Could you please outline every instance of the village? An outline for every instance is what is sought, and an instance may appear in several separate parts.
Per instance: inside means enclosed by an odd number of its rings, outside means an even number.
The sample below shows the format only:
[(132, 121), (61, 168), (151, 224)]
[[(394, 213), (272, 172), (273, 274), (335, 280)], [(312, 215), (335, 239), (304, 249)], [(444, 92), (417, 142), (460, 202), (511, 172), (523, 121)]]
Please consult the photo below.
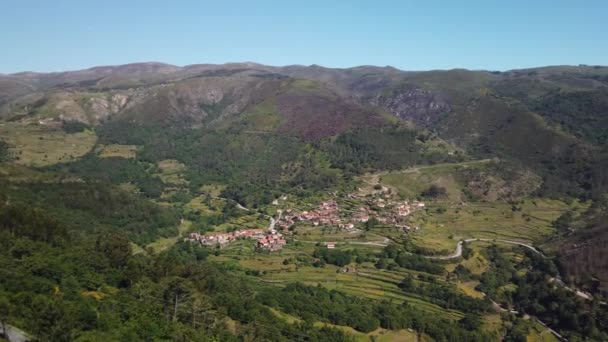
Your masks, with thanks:
[[(292, 231), (297, 223), (308, 223), (314, 227), (321, 226), (335, 227), (348, 233), (356, 233), (360, 231), (359, 227), (365, 224), (373, 218), (380, 224), (391, 225), (405, 233), (418, 230), (418, 227), (411, 227), (406, 224), (406, 219), (412, 212), (426, 208), (424, 203), (419, 201), (399, 200), (394, 199), (393, 193), (386, 188), (381, 191), (365, 196), (354, 194), (342, 195), (348, 200), (356, 200), (357, 206), (349, 209), (341, 208), (337, 201), (338, 194), (332, 194), (333, 199), (321, 202), (316, 209), (299, 211), (295, 211), (293, 208), (277, 209), (278, 217), (274, 223), (267, 229), (255, 229), (237, 230), (232, 232), (203, 234), (197, 233), (190, 233), (188, 240), (197, 242), (206, 246), (217, 246), (222, 248), (239, 239), (249, 239), (256, 240), (257, 249), (273, 252), (282, 250), (286, 243), (286, 237), (279, 231)], [(284, 202), (288, 197), (284, 195), (279, 198)], [(279, 205), (277, 199), (272, 205)], [(274, 229), (275, 223), (278, 230)]]
[(362, 196), (355, 194), (347, 194), (345, 198), (354, 199), (364, 204), (355, 209), (345, 210), (341, 210), (336, 200), (325, 201), (320, 204), (317, 209), (308, 211), (294, 212), (289, 208), (284, 211), (286, 213), (277, 223), (281, 229), (288, 229), (298, 222), (307, 222), (315, 226), (335, 226), (347, 232), (357, 232), (356, 225), (368, 222), (371, 218), (375, 218), (380, 224), (393, 225), (404, 232), (415, 231), (419, 227), (411, 227), (405, 223), (408, 215), (417, 210), (425, 209), (425, 203), (415, 200), (411, 202), (408, 200), (394, 200), (392, 192), (387, 188), (382, 191), (370, 196)]
[(272, 229), (256, 229), (238, 230), (227, 233), (214, 233), (206, 235), (194, 232), (190, 234), (187, 240), (194, 241), (206, 246), (212, 246), (223, 247), (230, 243), (239, 239), (252, 239), (256, 240), (256, 246), (261, 250), (274, 251), (278, 251), (282, 249), (286, 243), (286, 241), (282, 234), (271, 228)]

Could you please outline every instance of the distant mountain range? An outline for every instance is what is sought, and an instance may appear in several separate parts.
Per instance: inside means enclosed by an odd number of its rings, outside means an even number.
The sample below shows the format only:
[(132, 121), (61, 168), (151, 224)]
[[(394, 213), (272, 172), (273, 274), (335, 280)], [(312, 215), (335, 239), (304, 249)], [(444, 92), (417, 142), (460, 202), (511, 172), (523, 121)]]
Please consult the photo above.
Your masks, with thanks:
[(139, 63), (125, 65), (96, 67), (84, 70), (55, 73), (20, 73), (0, 76), (0, 118), (13, 121), (25, 118), (75, 120), (95, 127), (110, 121), (153, 122), (184, 127), (229, 128), (262, 132), (277, 132), (314, 140), (333, 136), (360, 127), (379, 127), (398, 120), (435, 132), (443, 139), (464, 149), (476, 156), (510, 158), (534, 169), (553, 170), (574, 167), (570, 170), (557, 171), (567, 184), (558, 181), (551, 185), (572, 192), (571, 182), (586, 191), (605, 186), (606, 181), (595, 169), (604, 162), (602, 155), (608, 136), (608, 66), (557, 66), (501, 72), (461, 70), (409, 72), (389, 67), (363, 66), (345, 69), (324, 68), (318, 65), (275, 67), (251, 63), (238, 63), (218, 65), (202, 64), (180, 67), (159, 63)]

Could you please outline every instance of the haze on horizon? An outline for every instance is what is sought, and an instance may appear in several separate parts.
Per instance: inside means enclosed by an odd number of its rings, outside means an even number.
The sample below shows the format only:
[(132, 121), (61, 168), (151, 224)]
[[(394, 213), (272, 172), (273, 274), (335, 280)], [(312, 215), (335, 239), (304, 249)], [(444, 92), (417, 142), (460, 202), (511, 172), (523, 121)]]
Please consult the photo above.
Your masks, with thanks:
[(169, 5), (154, 1), (121, 1), (111, 0), (97, 3), (67, 0), (53, 2), (28, 0), (18, 1), (9, 0), (0, 5), (0, 42), (4, 48), (0, 68), (0, 73), (14, 73), (24, 71), (50, 72), (83, 69), (95, 66), (155, 61), (176, 65), (251, 61), (269, 65), (317, 64), (328, 67), (349, 67), (361, 65), (391, 66), (404, 70), (450, 69), (457, 68), (495, 70), (506, 70), (551, 65), (608, 65), (608, 48), (604, 16), (608, 11), (608, 3), (603, 1), (588, 1), (584, 5), (566, 1), (513, 1), (508, 3), (469, 1), (465, 4), (431, 1), (421, 4), (397, 1), (357, 1), (350, 3), (311, 1), (304, 5), (267, 1), (224, 4), (204, 1), (177, 1)]

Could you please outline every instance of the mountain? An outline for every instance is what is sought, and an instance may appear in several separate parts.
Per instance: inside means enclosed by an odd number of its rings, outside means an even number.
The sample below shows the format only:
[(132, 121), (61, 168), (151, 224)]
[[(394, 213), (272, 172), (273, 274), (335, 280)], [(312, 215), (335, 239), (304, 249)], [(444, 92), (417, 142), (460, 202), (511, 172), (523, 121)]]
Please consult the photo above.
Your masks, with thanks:
[(139, 63), (118, 66), (97, 67), (86, 70), (56, 73), (23, 73), (0, 76), (0, 116), (7, 120), (37, 120), (51, 118), (66, 121), (79, 121), (91, 126), (102, 126), (108, 122), (155, 123), (212, 129), (236, 129), (253, 132), (274, 132), (317, 140), (362, 127), (378, 127), (399, 121), (434, 132), (442, 139), (477, 157), (497, 157), (516, 162), (544, 177), (543, 189), (544, 193), (566, 193), (576, 196), (590, 196), (593, 191), (606, 188), (599, 166), (606, 160), (605, 143), (608, 136), (608, 66), (559, 66), (501, 72), (457, 70), (418, 72), (408, 72), (389, 67), (363, 66), (345, 69), (332, 69), (315, 65), (274, 67), (250, 63), (215, 65), (200, 64), (180, 67), (159, 63)]

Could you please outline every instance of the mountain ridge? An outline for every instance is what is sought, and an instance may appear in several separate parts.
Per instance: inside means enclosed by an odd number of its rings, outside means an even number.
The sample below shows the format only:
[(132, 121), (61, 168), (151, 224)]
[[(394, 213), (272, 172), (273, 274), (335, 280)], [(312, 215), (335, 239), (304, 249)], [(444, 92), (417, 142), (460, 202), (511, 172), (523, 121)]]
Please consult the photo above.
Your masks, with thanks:
[[(335, 137), (348, 131), (401, 124), (432, 132), (445, 141), (479, 158), (497, 157), (514, 161), (546, 177), (545, 183), (578, 197), (598, 187), (598, 167), (606, 158), (605, 141), (608, 137), (608, 121), (602, 117), (608, 105), (608, 66), (553, 66), (505, 71), (474, 71), (462, 69), (408, 72), (391, 67), (361, 66), (340, 69), (317, 66), (267, 66), (256, 63), (195, 64), (181, 67), (155, 61), (114, 66), (103, 66), (70, 72), (0, 76), (0, 119), (27, 122), (60, 122), (78, 121), (94, 128), (113, 121), (171, 126), (196, 129), (270, 132), (301, 137), (313, 141)], [(588, 113), (586, 120), (577, 119), (574, 113)]]

